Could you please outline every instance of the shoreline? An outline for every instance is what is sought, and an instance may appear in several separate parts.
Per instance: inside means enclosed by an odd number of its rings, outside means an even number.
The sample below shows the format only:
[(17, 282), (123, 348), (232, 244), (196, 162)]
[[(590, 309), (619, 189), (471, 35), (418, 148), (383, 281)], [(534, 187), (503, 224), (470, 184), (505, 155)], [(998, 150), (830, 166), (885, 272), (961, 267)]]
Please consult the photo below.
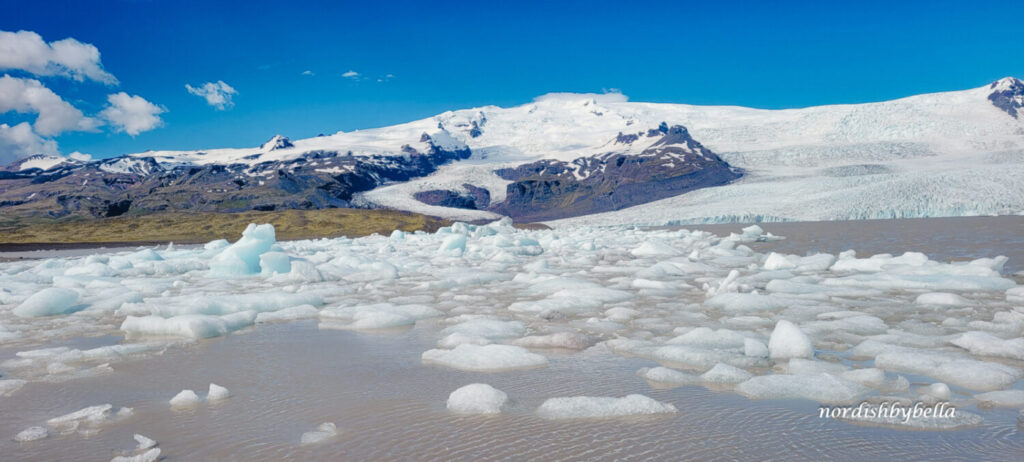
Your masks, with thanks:
[[(760, 226), (770, 232), (769, 228), (803, 226), (829, 226), (843, 224), (853, 224), (871, 226), (882, 226), (895, 223), (931, 222), (970, 219), (985, 219), (1019, 221), (1024, 225), (1024, 215), (979, 215), (975, 216), (929, 217), (849, 220), (797, 221), (749, 222), (673, 225), (644, 226), (635, 225), (640, 228), (656, 230), (661, 229), (690, 229), (714, 232), (735, 232), (744, 227), (755, 225)], [(0, 239), (0, 254), (10, 252), (54, 251), (65, 250), (119, 248), (165, 245), (171, 243), (185, 245), (205, 244), (211, 240), (229, 237), (221, 236), (210, 239), (180, 238), (182, 236), (168, 234), (166, 238), (146, 239), (142, 240), (78, 241), (34, 242), (5, 242)], [(322, 235), (309, 234), (297, 237), (278, 235), (278, 241), (288, 241), (346, 237), (359, 237), (374, 233), (361, 233), (346, 234), (336, 232)], [(516, 228), (530, 230), (554, 229), (542, 223), (513, 223)], [(422, 217), (429, 221), (444, 224), (448, 221), (441, 218), (389, 210), (389, 212), (416, 217)], [(106, 219), (98, 219), (94, 221), (64, 222), (60, 226), (72, 226), (77, 223), (93, 226)], [(167, 218), (168, 215), (158, 214), (132, 218), (150, 219)], [(423, 231), (434, 232), (439, 226), (427, 226)], [(328, 210), (346, 210), (364, 212), (364, 209), (324, 209)], [(238, 234), (242, 228), (232, 230), (230, 234)], [(221, 214), (235, 217), (242, 214)], [(417, 229), (402, 229), (409, 232)], [(4, 261), (4, 257), (0, 255), (0, 261)], [(628, 223), (618, 226), (630, 226)]]

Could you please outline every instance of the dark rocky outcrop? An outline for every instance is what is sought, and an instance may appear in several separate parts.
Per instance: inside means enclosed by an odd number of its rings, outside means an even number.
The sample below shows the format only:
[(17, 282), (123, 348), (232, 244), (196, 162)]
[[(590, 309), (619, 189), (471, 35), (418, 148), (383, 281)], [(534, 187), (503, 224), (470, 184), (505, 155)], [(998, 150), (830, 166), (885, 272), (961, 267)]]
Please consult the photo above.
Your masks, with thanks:
[(993, 83), (989, 87), (994, 90), (988, 97), (992, 104), (1015, 118), (1018, 118), (1019, 113), (1024, 110), (1024, 82), (1016, 78), (1008, 77)]
[(288, 148), (294, 147), (294, 144), (290, 140), (290, 139), (281, 135), (276, 135), (260, 146), (262, 151), (269, 151)]
[(490, 195), (489, 191), (471, 184), (463, 184), (462, 186), (466, 191), (462, 192), (447, 190), (430, 190), (414, 193), (413, 197), (417, 200), (426, 204), (431, 205), (468, 209), (484, 209), (488, 207), (490, 203)]
[[(432, 173), (441, 164), (470, 157), (470, 149), (447, 150), (437, 147), (426, 135), (427, 153), (407, 146), (399, 156), (354, 156), (325, 151), (312, 151), (287, 161), (271, 161), (254, 164), (230, 164), (185, 165), (166, 168), (150, 157), (121, 157), (84, 163), (64, 163), (47, 170), (5, 171), (0, 177), (0, 212), (6, 216), (40, 216), (57, 217), (70, 216), (105, 217), (166, 211), (208, 211), (231, 212), (251, 210), (316, 209), (352, 206), (353, 194), (374, 188), (386, 182), (405, 181)], [(278, 146), (291, 145), (283, 136), (272, 140)]]
[(614, 143), (630, 148), (636, 143), (651, 143), (638, 152), (636, 148), (579, 158), (570, 162), (543, 160), (495, 172), (500, 176), (513, 182), (507, 188), (506, 200), (499, 204), (493, 205), (490, 210), (510, 216), (519, 221), (543, 221), (615, 210), (681, 194), (695, 189), (725, 184), (739, 177), (740, 173), (690, 136), (686, 129), (680, 125), (670, 126), (664, 123), (657, 128), (633, 134), (619, 134)]

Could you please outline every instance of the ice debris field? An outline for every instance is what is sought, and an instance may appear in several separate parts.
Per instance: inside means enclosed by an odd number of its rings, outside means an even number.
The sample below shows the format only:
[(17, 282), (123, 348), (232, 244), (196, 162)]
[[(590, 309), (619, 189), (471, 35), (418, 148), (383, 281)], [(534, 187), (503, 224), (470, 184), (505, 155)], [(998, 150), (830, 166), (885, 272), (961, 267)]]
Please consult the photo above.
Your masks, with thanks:
[[(389, 236), (277, 242), (272, 225), (250, 225), (236, 243), (219, 240), (193, 248), (158, 247), (103, 255), (0, 263), (0, 347), (15, 353), (0, 360), (0, 394), (5, 400), (37, 382), (64, 382), (114, 371), (122, 361), (139, 360), (207, 338), (240, 334), (266, 324), (310, 319), (324, 329), (400, 332), (418, 323), (436, 336), (436, 348), (413, 353), (425, 366), (491, 373), (528, 374), (531, 369), (548, 367), (550, 355), (582, 351), (649, 360), (650, 364), (636, 372), (636, 393), (620, 396), (552, 396), (531, 412), (544, 419), (584, 419), (677, 414), (677, 407), (642, 394), (653, 387), (701, 386), (754, 399), (805, 399), (828, 405), (949, 401), (956, 406), (977, 406), (957, 419), (880, 423), (942, 429), (978, 425), (989, 407), (1024, 408), (1024, 287), (1000, 270), (1007, 259), (999, 256), (960, 262), (939, 262), (919, 253), (861, 256), (854, 253), (798, 255), (755, 252), (749, 243), (778, 239), (754, 225), (724, 237), (703, 231), (573, 227), (550, 230), (518, 230), (505, 220), (479, 226), (458, 223), (432, 234), (395, 231)], [(111, 419), (131, 418), (131, 409), (114, 410), (117, 403), (90, 407), (7, 437), (29, 442), (54, 432), (81, 431)], [(516, 397), (482, 382), (453, 390), (445, 406), (452, 413), (501, 414)], [(169, 398), (168, 407), (192, 407), (231, 397), (229, 390), (212, 383), (204, 398), (190, 389)], [(120, 343), (88, 349), (63, 346), (70, 338), (123, 335)], [(306, 445), (330, 439), (341, 431), (328, 421), (300, 437)], [(133, 460), (155, 460), (160, 449), (139, 446)]]

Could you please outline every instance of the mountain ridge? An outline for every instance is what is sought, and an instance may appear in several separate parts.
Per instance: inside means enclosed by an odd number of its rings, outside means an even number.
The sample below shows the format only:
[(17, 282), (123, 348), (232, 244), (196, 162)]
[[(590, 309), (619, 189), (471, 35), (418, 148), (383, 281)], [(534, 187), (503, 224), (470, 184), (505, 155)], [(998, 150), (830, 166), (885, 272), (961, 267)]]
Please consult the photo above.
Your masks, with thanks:
[[(525, 220), (552, 220), (612, 212), (674, 197), (694, 198), (710, 194), (722, 194), (756, 185), (811, 177), (814, 188), (822, 187), (839, 173), (857, 172), (861, 181), (900, 183), (891, 202), (912, 198), (896, 210), (855, 211), (851, 208), (815, 214), (795, 208), (782, 210), (789, 203), (806, 199), (807, 194), (782, 195), (764, 210), (722, 210), (744, 206), (734, 198), (703, 210), (690, 200), (685, 207), (658, 205), (665, 222), (726, 216), (829, 219), (886, 216), (927, 216), (952, 213), (1000, 214), (1021, 212), (1024, 202), (1014, 191), (1024, 149), (1024, 121), (1019, 116), (1024, 95), (1024, 83), (1012, 76), (975, 89), (912, 96), (884, 102), (777, 110), (634, 102), (619, 94), (548, 94), (524, 105), (507, 108), (492, 106), (451, 111), (405, 124), (295, 140), (277, 134), (258, 148), (142, 152), (98, 161), (69, 160), (48, 167), (59, 158), (19, 161), (0, 172), (0, 211), (46, 210), (23, 206), (46, 194), (45, 188), (11, 188), (12, 181), (38, 185), (72, 170), (94, 169), (93, 175), (135, 175), (141, 178), (179, 169), (209, 169), (204, 178), (222, 174), (217, 186), (184, 202), (206, 210), (210, 203), (235, 203), (224, 211), (252, 208), (385, 207), (456, 219), (493, 219), (505, 214)], [(668, 124), (680, 127), (675, 139), (660, 139), (665, 146), (695, 142), (717, 159), (707, 170), (717, 172), (713, 181), (693, 181), (678, 189), (659, 182), (658, 172), (669, 162), (651, 163), (643, 153), (654, 148), (652, 131), (667, 137)], [(1005, 178), (979, 178), (979, 185), (1007, 192), (996, 202), (968, 191), (955, 205), (934, 206), (937, 192), (919, 180), (954, 164), (970, 178), (999, 157), (1006, 165)], [(279, 189), (208, 199), (201, 196), (226, 194), (233, 183), (261, 184), (280, 169), (294, 173), (295, 166), (317, 179), (277, 182)], [(645, 165), (641, 170), (591, 180), (586, 169), (607, 168), (607, 159), (616, 156)], [(600, 195), (613, 196), (621, 188), (645, 191), (631, 200), (590, 200)], [(112, 205), (118, 213), (121, 201), (107, 198), (86, 207), (94, 216)], [(546, 170), (549, 177), (528, 179), (507, 172), (532, 169)], [(423, 163), (422, 154), (433, 151), (448, 153)], [(78, 213), (82, 207), (57, 204), (67, 213)], [(105, 178), (103, 182), (115, 190), (120, 180)], [(683, 171), (699, 159), (681, 160)], [(258, 204), (260, 193), (276, 199)], [(686, 209), (689, 216), (670, 213), (672, 209)], [(854, 190), (853, 203), (865, 193)], [(681, 169), (672, 181), (683, 182)]]

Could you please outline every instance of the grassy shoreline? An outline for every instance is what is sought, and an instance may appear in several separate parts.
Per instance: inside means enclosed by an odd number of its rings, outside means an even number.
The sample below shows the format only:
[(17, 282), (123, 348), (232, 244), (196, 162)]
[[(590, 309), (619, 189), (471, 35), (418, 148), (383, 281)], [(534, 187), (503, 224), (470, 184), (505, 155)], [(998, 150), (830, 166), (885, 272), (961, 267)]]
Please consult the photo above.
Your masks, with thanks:
[(203, 243), (222, 238), (236, 241), (248, 223), (270, 223), (274, 225), (279, 240), (326, 238), (345, 236), (356, 237), (374, 234), (388, 234), (394, 230), (432, 232), (441, 227), (451, 225), (450, 221), (412, 213), (389, 210), (339, 209), (308, 210), (254, 211), (235, 213), (170, 213), (95, 219), (59, 219), (37, 218), (0, 219), (0, 250), (29, 250), (44, 248), (107, 245), (140, 245), (172, 242), (186, 244)]

